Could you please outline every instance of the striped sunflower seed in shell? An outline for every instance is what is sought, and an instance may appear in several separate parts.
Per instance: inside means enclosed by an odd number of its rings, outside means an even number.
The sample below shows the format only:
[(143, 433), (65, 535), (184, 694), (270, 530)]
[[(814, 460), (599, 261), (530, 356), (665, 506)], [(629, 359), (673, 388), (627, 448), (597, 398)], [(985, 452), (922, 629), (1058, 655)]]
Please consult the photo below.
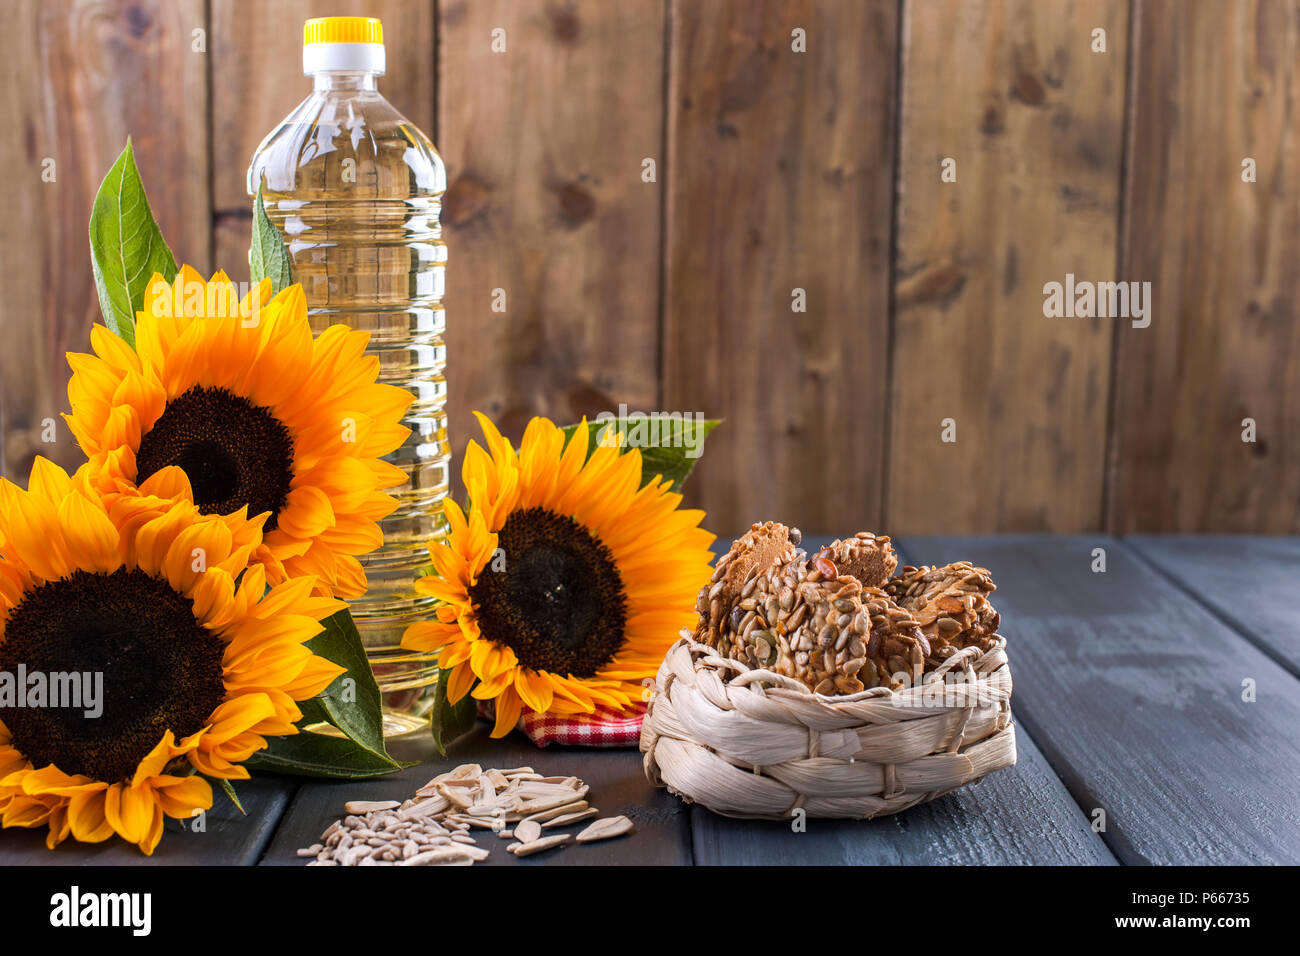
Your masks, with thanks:
[(936, 665), (965, 647), (976, 646), (983, 652), (991, 649), (1000, 623), (1000, 615), (987, 598), (996, 588), (988, 571), (967, 562), (958, 562), (941, 567), (905, 567), (887, 583), (885, 590), (899, 606), (912, 614), (929, 644), (927, 656)]

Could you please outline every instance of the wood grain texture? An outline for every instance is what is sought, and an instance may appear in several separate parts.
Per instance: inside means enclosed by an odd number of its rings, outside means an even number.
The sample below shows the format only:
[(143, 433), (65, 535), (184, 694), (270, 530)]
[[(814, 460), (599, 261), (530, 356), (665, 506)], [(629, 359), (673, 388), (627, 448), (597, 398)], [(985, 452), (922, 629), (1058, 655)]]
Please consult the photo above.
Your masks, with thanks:
[[(1136, 52), (1131, 100), (1131, 140), (1124, 236), (1124, 275), (1154, 284), (1155, 308), (1150, 328), (1119, 330), (1108, 525), (1112, 531), (1300, 532), (1300, 325), (1297, 321), (1295, 263), (1300, 253), (1300, 137), (1295, 109), (1300, 96), (1300, 4), (1278, 0), (1221, 4), (1142, 1), (1135, 5)], [(1256, 420), (1257, 441), (1242, 442), (1243, 420)], [(1246, 157), (1257, 163), (1256, 183), (1241, 181)]]
[(382, 95), (431, 138), (435, 132), (435, 5), (433, 0), (278, 0), (272, 4), (255, 0), (212, 0), (212, 130), (217, 155), (213, 178), (213, 219), (217, 260), (235, 281), (247, 281), (252, 204), (246, 187), (247, 166), (261, 141), (312, 91), (312, 79), (302, 74), (302, 34), (304, 21), (312, 17), (361, 15), (378, 17), (383, 21), (387, 70), (379, 82)]
[[(1113, 319), (1044, 317), (1044, 284), (1074, 275), (1084, 281), (1115, 279), (1128, 5), (1120, 0), (1091, 0), (1047, 5), (1026, 0), (907, 2), (905, 10), (897, 254), (894, 276), (895, 321), (886, 528), (893, 532), (1041, 531), (1100, 528)], [(1091, 30), (1106, 29), (1107, 53), (1090, 53)], [(955, 159), (957, 182), (940, 181), (943, 160)], [(956, 424), (956, 442), (943, 442), (941, 428), (947, 418)]]
[[(663, 406), (727, 419), (709, 439), (707, 459), (687, 487), (687, 502), (708, 509), (711, 529), (726, 534), (741, 533), (752, 521), (774, 517), (812, 532), (879, 525), (885, 421), (889, 252), (894, 155), (897, 4), (891, 0), (803, 0), (792, 3), (673, 3), (671, 21), (663, 367)], [(795, 29), (804, 30), (807, 53), (792, 50)], [(796, 290), (803, 290), (805, 311), (794, 311)]]
[[(343, 813), (343, 804), (349, 799), (404, 800), (431, 778), (464, 763), (478, 763), (485, 768), (533, 767), (543, 775), (579, 775), (591, 788), (586, 800), (605, 816), (628, 815), (637, 831), (624, 837), (582, 845), (573, 844), (520, 859), (505, 851), (510, 842), (488, 831), (472, 831), (479, 846), (492, 852), (485, 864), (535, 866), (608, 865), (634, 863), (642, 865), (683, 865), (691, 863), (687, 808), (674, 796), (652, 789), (643, 774), (640, 754), (636, 751), (554, 747), (539, 749), (519, 732), (497, 741), (490, 738), (488, 723), (480, 722), (476, 730), (449, 747), (447, 757), (438, 757), (429, 738), (395, 741), (390, 749), (398, 759), (422, 761), (419, 765), (385, 778), (364, 782), (307, 782), (300, 788), (263, 860), (263, 865), (303, 865), (306, 861), (296, 856), (296, 849), (318, 843), (320, 834)], [(575, 826), (552, 832), (579, 832), (590, 820)]]
[[(661, 161), (664, 0), (552, 2), (548, 0), (446, 0), (439, 5), (439, 143), (448, 166), (449, 187), (443, 215), (450, 255), (447, 284), (449, 413), (452, 442), (457, 454), (480, 431), (470, 412), (481, 409), (517, 441), (531, 416), (542, 414), (564, 423), (606, 411), (655, 409), (658, 398), (657, 365), (661, 182), (642, 182), (642, 159)], [(495, 30), (504, 31), (505, 52), (493, 52)], [(497, 295), (504, 295), (504, 311), (492, 311)]]
[(165, 819), (162, 839), (152, 856), (146, 857), (135, 846), (115, 837), (98, 844), (79, 843), (69, 838), (52, 853), (45, 846), (46, 829), (7, 829), (0, 833), (0, 866), (40, 865), (113, 866), (136, 865), (189, 866), (253, 866), (261, 857), (289, 804), (297, 785), (294, 779), (276, 776), (259, 777), (255, 779), (234, 782), (237, 794), (247, 815), (241, 814), (215, 785), (213, 808), (206, 813), (202, 831), (195, 830), (189, 820), (183, 828), (178, 820)]
[[(88, 265), (85, 223), (99, 180), (130, 132), (155, 211), (178, 259), (244, 279), (250, 220), (244, 173), (258, 142), (308, 91), (300, 66), (301, 21), (312, 15), (372, 13), (385, 19), (389, 64), (383, 92), (444, 149), (451, 175), (448, 218), (452, 436), (457, 453), (476, 432), (469, 411), (484, 408), (516, 439), (532, 413), (565, 419), (627, 405), (726, 416), (687, 495), (723, 534), (774, 516), (814, 531), (866, 526), (896, 531), (1300, 531), (1300, 331), (1290, 270), (1300, 248), (1296, 104), (1300, 99), (1300, 2), (1184, 3), (1168, 0), (806, 0), (795, 2), (360, 0), (21, 0), (0, 39), (3, 105), (16, 133), (0, 142), (0, 161), (13, 180), (0, 230), (0, 473), (23, 480), (36, 452), (72, 467), (81, 456), (57, 416), (65, 407), (66, 349), (84, 349), (98, 310)], [(1043, 283), (1076, 278), (1153, 282), (1153, 324), (1042, 317)], [(957, 183), (939, 182), (944, 157), (957, 161)], [(1107, 30), (1107, 53), (1090, 52), (1095, 27)], [(941, 442), (942, 419), (956, 420), (957, 443)], [(1241, 442), (1242, 419), (1255, 419), (1258, 441)], [(657, 183), (641, 182), (643, 159), (656, 160)], [(793, 289), (804, 289), (808, 312), (790, 312)], [(1241, 182), (1244, 158), (1256, 161), (1257, 183)], [(492, 52), (493, 29), (506, 30), (507, 53)], [(57, 162), (57, 182), (40, 181), (44, 159)], [(793, 29), (805, 29), (806, 54), (791, 51)], [(492, 312), (493, 290), (506, 290), (507, 313)], [(55, 442), (41, 441), (44, 421), (55, 421)]]
[[(1110, 537), (1014, 537), (988, 538), (906, 538), (902, 543), (911, 560), (935, 565), (965, 559), (990, 569), (999, 587), (993, 599), (1001, 614), (1015, 681), (1013, 713), (1034, 739), (1089, 818), (1098, 807), (1107, 813), (1106, 845), (1125, 864), (1247, 864), (1300, 862), (1300, 745), (1294, 731), (1300, 724), (1300, 681)], [(1107, 572), (1092, 573), (1092, 549), (1106, 550)], [(1243, 701), (1243, 680), (1255, 681), (1257, 701)]]
[(1300, 581), (1300, 537), (1192, 536), (1161, 536), (1130, 536), (1123, 540), (1186, 590), (1190, 598), (1208, 606), (1219, 618), (1254, 642), (1300, 678), (1300, 610), (1293, 599)]
[[(207, 27), (203, 0), (83, 0), (59, 4), (24, 2), (14, 8), (0, 40), (7, 136), (0, 138), (0, 164), (8, 173), (5, 216), (0, 217), (0, 339), (5, 343), (0, 368), (0, 465), (5, 476), (24, 483), (35, 454), (72, 468), (84, 458), (58, 414), (66, 410), (67, 350), (86, 351), (92, 324), (102, 320), (91, 272), (87, 227), (94, 196), (104, 176), (130, 136), (154, 214), (177, 257), (205, 267), (210, 259), (206, 54), (192, 51), (192, 30)], [(56, 420), (54, 443), (43, 441), (44, 420)], [(54, 182), (41, 180), (46, 168), (53, 168)]]

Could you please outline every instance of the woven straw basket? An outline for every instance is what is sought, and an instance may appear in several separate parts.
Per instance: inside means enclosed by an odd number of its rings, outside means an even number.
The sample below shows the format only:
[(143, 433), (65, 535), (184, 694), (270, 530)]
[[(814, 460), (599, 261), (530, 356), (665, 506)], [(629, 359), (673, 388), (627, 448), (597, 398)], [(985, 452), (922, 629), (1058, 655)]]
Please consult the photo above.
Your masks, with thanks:
[(986, 654), (972, 647), (953, 655), (935, 672), (943, 682), (897, 691), (879, 687), (840, 697), (819, 696), (794, 679), (723, 657), (684, 635), (665, 655), (643, 723), (640, 744), (648, 780), (717, 813), (732, 817), (788, 820), (798, 807), (811, 817), (869, 818), (894, 813), (930, 800), (1016, 762), (1015, 738), (1010, 709), (1012, 682), (1003, 638)]

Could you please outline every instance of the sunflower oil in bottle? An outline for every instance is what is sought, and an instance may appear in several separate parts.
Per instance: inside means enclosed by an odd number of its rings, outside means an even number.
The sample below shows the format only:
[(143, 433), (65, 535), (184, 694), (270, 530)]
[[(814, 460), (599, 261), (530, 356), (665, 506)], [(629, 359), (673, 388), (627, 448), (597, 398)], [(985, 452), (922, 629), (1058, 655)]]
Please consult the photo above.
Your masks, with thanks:
[(386, 71), (381, 21), (363, 16), (308, 19), (304, 29), (304, 73), (313, 78), (314, 90), (260, 145), (247, 172), (250, 198), (261, 188), (267, 214), (285, 238), (295, 278), (303, 287), (314, 332), (338, 322), (370, 333), (368, 352), (380, 359), (380, 381), (409, 389), (416, 396), (402, 423), (412, 430), (404, 445), (387, 458), (407, 473), (406, 483), (390, 491), (401, 503), (382, 524), (383, 547), (361, 558), (367, 576), (368, 592), (351, 607), (384, 698), (385, 733), (392, 736), (424, 727), (437, 671), (429, 654), (403, 651), (398, 644), (407, 625), (432, 616), (432, 599), (417, 593), (413, 583), (429, 564), (427, 546), (446, 532), (440, 504), (448, 489), (449, 446), (447, 437), (443, 292), (446, 255), (439, 219), (446, 179), (445, 166), (431, 142), (378, 92), (376, 79)]

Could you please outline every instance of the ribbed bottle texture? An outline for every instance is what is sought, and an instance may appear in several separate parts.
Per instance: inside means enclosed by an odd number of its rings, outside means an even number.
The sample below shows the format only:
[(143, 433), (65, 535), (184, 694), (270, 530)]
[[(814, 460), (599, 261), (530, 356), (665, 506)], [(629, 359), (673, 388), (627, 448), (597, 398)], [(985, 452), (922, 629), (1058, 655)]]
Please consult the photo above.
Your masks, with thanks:
[(416, 396), (403, 421), (412, 431), (404, 445), (388, 458), (407, 474), (406, 483), (390, 492), (400, 501), (397, 510), (382, 522), (383, 547), (362, 558), (369, 591), (352, 608), (385, 699), (386, 730), (392, 735), (422, 726), (436, 669), (427, 655), (402, 651), (398, 645), (405, 627), (431, 615), (431, 600), (415, 592), (414, 581), (428, 567), (428, 545), (445, 533), (440, 504), (448, 489), (449, 448), (446, 427), (445, 316), (442, 304), (447, 256), (439, 220), (446, 179), (443, 163), (429, 140), (378, 94), (373, 74), (317, 73), (315, 91), (260, 146), (249, 169), (250, 197), (261, 187), (267, 214), (284, 235), (293, 263), (293, 279), (302, 284), (315, 332), (339, 322), (370, 333), (369, 353), (379, 358), (381, 381), (406, 388)]

